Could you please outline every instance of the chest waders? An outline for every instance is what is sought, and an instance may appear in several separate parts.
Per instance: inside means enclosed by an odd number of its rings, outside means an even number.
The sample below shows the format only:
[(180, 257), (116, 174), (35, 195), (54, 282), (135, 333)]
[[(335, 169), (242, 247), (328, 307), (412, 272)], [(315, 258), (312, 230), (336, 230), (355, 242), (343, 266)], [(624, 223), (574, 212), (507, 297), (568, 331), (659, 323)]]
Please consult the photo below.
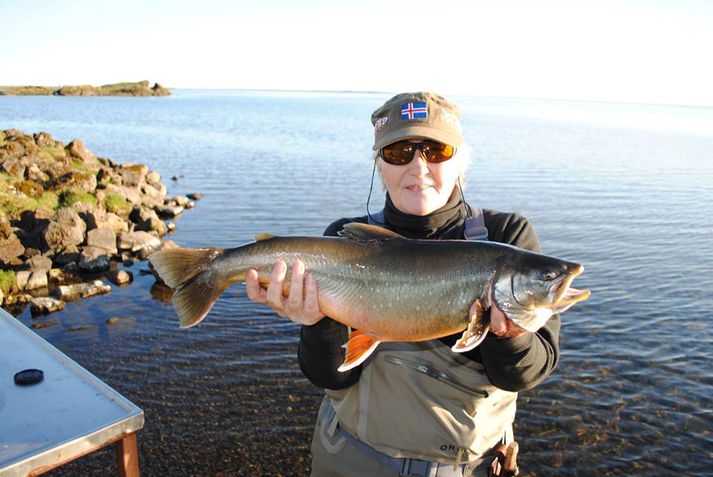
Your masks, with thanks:
[[(421, 342), (401, 342), (383, 343), (363, 365), (360, 379), (350, 388), (339, 390), (328, 390), (320, 408), (312, 444), (313, 464), (311, 475), (317, 477), (342, 476), (421, 476), (425, 477), (462, 476), (487, 476), (487, 467), (494, 455), (493, 448), (500, 442), (512, 440), (512, 425), (515, 415), (517, 393), (501, 390), (491, 384), (482, 365), (456, 353), (437, 339)], [(482, 210), (475, 208), (465, 222), (464, 237), (468, 240), (488, 240)], [(369, 223), (379, 225), (385, 223), (382, 211), (369, 218)]]

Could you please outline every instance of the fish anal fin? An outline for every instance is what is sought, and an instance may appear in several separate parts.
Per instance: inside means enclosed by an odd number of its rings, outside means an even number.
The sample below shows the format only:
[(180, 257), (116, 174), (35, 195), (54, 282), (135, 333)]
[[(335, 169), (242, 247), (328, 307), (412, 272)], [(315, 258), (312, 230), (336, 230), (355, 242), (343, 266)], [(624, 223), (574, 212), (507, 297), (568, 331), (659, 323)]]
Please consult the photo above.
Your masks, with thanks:
[(480, 299), (475, 303), (475, 313), (470, 317), (470, 321), (468, 327), (463, 333), (461, 337), (452, 348), (452, 351), (460, 353), (466, 352), (472, 350), (480, 344), (486, 336), (489, 330), (489, 321), (486, 317), (486, 307)]
[(352, 240), (359, 241), (373, 241), (400, 238), (404, 238), (402, 235), (382, 227), (374, 225), (355, 222), (351, 222), (344, 225), (342, 230), (338, 231), (339, 236)]
[(349, 341), (344, 346), (346, 349), (345, 361), (339, 366), (338, 371), (343, 372), (347, 371), (361, 364), (371, 355), (378, 345), (380, 341), (360, 330), (355, 330), (350, 335)]

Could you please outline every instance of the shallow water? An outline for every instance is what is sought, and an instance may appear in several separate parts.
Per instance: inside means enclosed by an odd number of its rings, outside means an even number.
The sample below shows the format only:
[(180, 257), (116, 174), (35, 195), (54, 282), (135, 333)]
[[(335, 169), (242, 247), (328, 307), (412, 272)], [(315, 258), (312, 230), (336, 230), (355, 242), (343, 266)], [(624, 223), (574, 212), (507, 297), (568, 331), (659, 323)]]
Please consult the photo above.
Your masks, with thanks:
[[(546, 252), (583, 263), (586, 267), (576, 286), (593, 290), (592, 298), (564, 314), (561, 340), (562, 360), (556, 372), (538, 388), (521, 394), (516, 429), (527, 476), (710, 475), (713, 458), (713, 392), (711, 311), (713, 307), (713, 213), (713, 109), (699, 108), (473, 98), (456, 98), (462, 107), (465, 136), (475, 151), (465, 196), (483, 207), (519, 211), (532, 220)], [(318, 234), (337, 217), (363, 215), (370, 177), (370, 113), (388, 97), (376, 94), (281, 93), (183, 90), (168, 98), (0, 97), (0, 129), (16, 128), (28, 133), (46, 131), (66, 142), (78, 136), (96, 154), (123, 162), (144, 162), (162, 174), (171, 194), (200, 191), (206, 196), (178, 220), (174, 241), (187, 246), (232, 246), (251, 239), (255, 233)], [(133, 265), (135, 283), (104, 296), (68, 304), (64, 311), (32, 321), (27, 310), (17, 317), (24, 323), (58, 322), (37, 332), (146, 410), (146, 427), (139, 435), (142, 469), (146, 475), (216, 475), (305, 474), (314, 415), (321, 392), (303, 379), (295, 360), (298, 327), (248, 302), (243, 286), (233, 286), (219, 300), (208, 319), (190, 331), (179, 330), (171, 305), (151, 298), (152, 277), (138, 274), (146, 263)], [(106, 451), (54, 474), (95, 474), (114, 458)], [(379, 210), (384, 196), (377, 185), (371, 210)], [(121, 318), (115, 326), (104, 323), (112, 315)]]

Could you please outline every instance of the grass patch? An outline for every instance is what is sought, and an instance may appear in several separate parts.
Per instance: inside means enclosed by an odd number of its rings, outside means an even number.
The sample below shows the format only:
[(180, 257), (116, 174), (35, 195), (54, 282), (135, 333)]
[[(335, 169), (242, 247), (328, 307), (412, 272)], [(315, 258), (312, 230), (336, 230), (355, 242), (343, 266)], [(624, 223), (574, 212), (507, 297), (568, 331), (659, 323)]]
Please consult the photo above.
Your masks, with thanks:
[(10, 270), (0, 270), (0, 290), (6, 295), (15, 288), (16, 280), (16, 276), (14, 271)]
[(36, 199), (37, 207), (36, 205), (35, 210), (39, 208), (50, 210), (56, 210), (59, 205), (59, 198), (57, 194), (53, 192), (49, 191), (45, 191), (42, 196)]
[(88, 192), (76, 192), (68, 189), (64, 189), (59, 195), (58, 200), (58, 208), (63, 208), (70, 207), (74, 204), (78, 202), (90, 203), (94, 206), (97, 206), (98, 202), (96, 196)]
[(19, 216), (24, 210), (34, 211), (38, 209), (56, 210), (59, 205), (59, 199), (56, 193), (49, 191), (45, 191), (39, 198), (33, 198), (0, 191), (0, 213), (11, 219), (19, 218)]
[(87, 172), (88, 170), (87, 166), (82, 161), (77, 159), (73, 159), (71, 165), (71, 167), (75, 170), (83, 172)]
[(56, 160), (64, 158), (66, 154), (64, 148), (60, 147), (56, 147), (42, 146), (37, 154), (38, 158), (45, 160), (49, 162), (56, 162)]
[(131, 212), (132, 208), (131, 204), (122, 196), (117, 194), (109, 193), (105, 195), (104, 202), (105, 207), (108, 212), (111, 212), (121, 216), (127, 216)]

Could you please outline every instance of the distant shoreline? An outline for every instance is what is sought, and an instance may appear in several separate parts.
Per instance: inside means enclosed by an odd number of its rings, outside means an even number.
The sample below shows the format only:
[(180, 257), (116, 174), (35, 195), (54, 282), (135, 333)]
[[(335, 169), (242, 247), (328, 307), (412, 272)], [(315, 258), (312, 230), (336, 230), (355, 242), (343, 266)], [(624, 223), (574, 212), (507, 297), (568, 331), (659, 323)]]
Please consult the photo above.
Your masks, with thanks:
[(134, 96), (138, 97), (157, 96), (167, 96), (171, 95), (170, 90), (155, 82), (153, 86), (149, 86), (149, 81), (141, 81), (137, 82), (126, 82), (102, 85), (103, 86), (81, 85), (73, 85), (56, 87), (52, 86), (36, 86), (32, 85), (20, 86), (4, 86), (0, 87), (0, 95), (13, 96), (26, 96), (30, 95), (53, 96)]

